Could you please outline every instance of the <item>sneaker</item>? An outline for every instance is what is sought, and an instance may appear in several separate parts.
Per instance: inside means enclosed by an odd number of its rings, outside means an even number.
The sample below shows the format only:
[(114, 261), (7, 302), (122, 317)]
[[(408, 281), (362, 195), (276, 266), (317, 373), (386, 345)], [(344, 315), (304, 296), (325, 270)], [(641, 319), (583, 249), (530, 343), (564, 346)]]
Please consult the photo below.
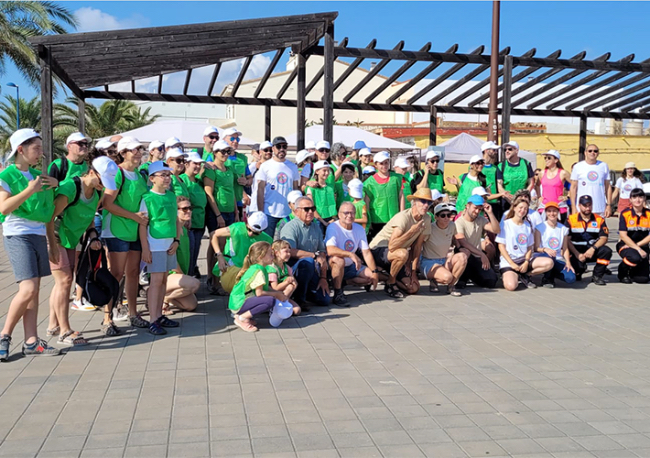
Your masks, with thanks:
[(592, 278), (592, 283), (593, 283), (599, 286), (605, 286), (606, 284), (602, 277), (594, 276)]
[(54, 347), (50, 347), (46, 341), (42, 339), (37, 339), (37, 341), (30, 345), (23, 344), (22, 352), (24, 356), (56, 356), (60, 354), (60, 350)]
[(155, 323), (158, 323), (160, 326), (168, 328), (172, 328), (179, 327), (180, 323), (177, 321), (172, 320), (163, 315), (158, 319), (157, 319)]
[(90, 303), (86, 302), (85, 303), (83, 299), (81, 300), (74, 300), (72, 303), (71, 308), (72, 310), (81, 311), (95, 311), (96, 307)]
[(120, 321), (120, 322), (129, 320), (129, 314), (128, 305), (124, 304), (123, 304), (113, 309), (113, 321)]
[(0, 361), (5, 362), (8, 360), (9, 356), (9, 352), (11, 340), (11, 336), (7, 335), (3, 335), (1, 339), (0, 340)]
[(633, 283), (630, 277), (628, 276), (624, 276), (626, 277), (619, 278), (620, 282), (624, 284), (631, 284)]
[(542, 279), (541, 286), (545, 288), (555, 288), (555, 284), (554, 281), (550, 280)]
[(150, 324), (147, 320), (145, 320), (138, 315), (134, 316), (129, 316), (129, 319), (131, 326), (139, 328), (146, 328), (150, 327), (151, 322)]
[(335, 291), (333, 299), (333, 303), (338, 306), (345, 307), (350, 307), (350, 304), (345, 295), (342, 289), (340, 289)]
[(167, 331), (157, 322), (153, 322), (148, 326), (148, 330), (150, 334), (155, 335), (163, 335), (167, 334)]
[(529, 275), (525, 274), (521, 274), (520, 276), (520, 280), (523, 285), (530, 289), (534, 289), (537, 287), (532, 281)]
[(144, 269), (140, 272), (139, 277), (139, 283), (141, 286), (145, 286), (149, 285), (149, 276), (145, 269)]

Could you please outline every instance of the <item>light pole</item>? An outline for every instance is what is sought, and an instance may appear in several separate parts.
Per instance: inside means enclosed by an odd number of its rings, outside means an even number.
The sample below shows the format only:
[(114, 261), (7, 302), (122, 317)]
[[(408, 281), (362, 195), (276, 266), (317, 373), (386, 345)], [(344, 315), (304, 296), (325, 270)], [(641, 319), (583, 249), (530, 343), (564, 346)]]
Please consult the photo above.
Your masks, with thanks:
[(488, 141), (497, 141), (498, 131), (498, 92), (497, 88), (498, 84), (499, 48), (500, 9), (500, 1), (493, 0), (492, 29), (491, 52), (490, 79), (490, 93), (488, 113)]
[(16, 120), (17, 126), (16, 124), (16, 129), (17, 131), (20, 127), (20, 105), (19, 90), (19, 86), (12, 82), (8, 82), (10, 83), (7, 83), (7, 86), (16, 88), (17, 93), (16, 102)]

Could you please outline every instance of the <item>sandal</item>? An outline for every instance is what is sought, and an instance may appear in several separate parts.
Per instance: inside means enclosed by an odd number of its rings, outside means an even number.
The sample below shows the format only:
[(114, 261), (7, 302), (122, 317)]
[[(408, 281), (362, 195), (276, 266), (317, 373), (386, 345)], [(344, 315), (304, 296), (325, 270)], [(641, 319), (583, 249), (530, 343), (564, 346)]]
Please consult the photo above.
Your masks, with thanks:
[(111, 337), (120, 335), (122, 332), (112, 321), (108, 323), (102, 323), (101, 326), (101, 333), (105, 336)]
[(429, 292), (434, 293), (439, 293), (440, 291), (438, 284), (435, 281), (431, 280), (430, 283), (429, 288)]
[(453, 297), (461, 297), (462, 295), (462, 293), (454, 288), (452, 287), (448, 287), (448, 294), (449, 294)]
[(80, 346), (87, 345), (88, 341), (82, 336), (82, 333), (75, 331), (71, 330), (61, 335), (57, 341), (58, 344), (70, 346)]
[(404, 298), (404, 294), (400, 291), (396, 284), (390, 284), (389, 286), (388, 282), (385, 286), (384, 290), (390, 297), (395, 298)]
[(237, 316), (234, 320), (234, 324), (239, 327), (246, 332), (255, 332), (259, 329), (250, 323), (250, 321), (241, 321)]
[(47, 336), (49, 337), (57, 335), (60, 333), (60, 326), (57, 326), (52, 329), (47, 329), (46, 332)]

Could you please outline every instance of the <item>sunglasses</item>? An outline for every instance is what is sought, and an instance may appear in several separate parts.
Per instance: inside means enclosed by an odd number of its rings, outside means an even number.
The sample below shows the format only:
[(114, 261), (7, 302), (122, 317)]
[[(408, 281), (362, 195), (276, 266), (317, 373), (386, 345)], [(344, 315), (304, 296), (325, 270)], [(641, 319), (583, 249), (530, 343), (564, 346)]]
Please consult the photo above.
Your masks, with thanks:
[(232, 150), (221, 150), (217, 152), (220, 154), (225, 155), (230, 155), (231, 151)]
[(220, 137), (217, 135), (208, 135), (209, 139), (214, 140), (219, 140)]
[(450, 218), (452, 215), (452, 213), (438, 213), (440, 214), (436, 215), (437, 217), (444, 218)]
[(311, 206), (309, 207), (297, 207), (297, 208), (302, 210), (306, 212), (313, 212), (317, 209), (316, 208), (315, 206)]
[(485, 165), (485, 162), (483, 161), (479, 161), (474, 163), (476, 165)]
[(232, 142), (236, 142), (234, 141), (238, 142), (240, 141), (239, 137), (232, 136), (228, 139)]
[(185, 207), (178, 207), (178, 210), (184, 212), (184, 213), (188, 213), (192, 211), (192, 207), (191, 206), (187, 206)]
[(599, 153), (599, 150), (597, 149), (593, 150), (595, 149), (590, 149), (586, 151), (589, 152)]
[(264, 152), (271, 152), (273, 151), (272, 148), (267, 148), (262, 150)]
[(438, 163), (441, 161), (438, 159), (431, 159), (427, 162), (432, 163)]
[(176, 162), (178, 164), (183, 164), (189, 162), (182, 158), (171, 158), (167, 161), (174, 162)]
[(544, 156), (544, 160), (550, 160), (554, 158), (554, 156)]
[(506, 147), (505, 150), (508, 151), (513, 151), (516, 149), (512, 147)]
[(320, 152), (328, 152), (329, 154), (330, 150), (330, 149), (322, 148), (317, 150)]
[(87, 142), (74, 142), (81, 148), (87, 148), (89, 147), (89, 143)]
[(279, 150), (287, 150), (288, 146), (288, 145), (284, 143), (282, 144), (275, 145), (275, 147)]

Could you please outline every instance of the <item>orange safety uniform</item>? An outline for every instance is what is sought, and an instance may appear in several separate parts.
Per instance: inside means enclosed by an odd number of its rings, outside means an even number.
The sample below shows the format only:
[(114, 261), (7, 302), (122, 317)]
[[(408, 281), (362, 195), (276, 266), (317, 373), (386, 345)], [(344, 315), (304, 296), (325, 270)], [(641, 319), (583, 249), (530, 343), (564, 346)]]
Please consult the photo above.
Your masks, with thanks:
[(586, 271), (586, 263), (595, 261), (596, 265), (593, 273), (594, 277), (602, 277), (605, 273), (611, 259), (612, 254), (612, 250), (605, 245), (599, 248), (593, 246), (603, 236), (608, 237), (609, 231), (605, 219), (598, 215), (592, 213), (588, 221), (584, 220), (578, 212), (569, 216), (567, 223), (569, 230), (570, 241), (579, 253), (584, 253), (590, 248), (594, 247), (595, 252), (592, 257), (582, 262), (571, 253), (571, 265), (575, 268), (576, 274), (580, 275)]
[[(637, 250), (628, 246), (622, 240), (617, 243), (616, 248), (622, 259), (621, 263), (618, 270), (618, 276), (620, 280), (628, 283), (632, 281), (639, 283), (648, 283), (650, 274), (649, 256), (643, 258)], [(650, 210), (644, 208), (641, 214), (637, 214), (631, 207), (621, 212), (619, 219), (619, 232), (624, 231), (631, 240), (646, 252), (646, 254), (650, 253), (650, 248), (647, 243), (642, 246), (638, 244), (650, 234)]]

